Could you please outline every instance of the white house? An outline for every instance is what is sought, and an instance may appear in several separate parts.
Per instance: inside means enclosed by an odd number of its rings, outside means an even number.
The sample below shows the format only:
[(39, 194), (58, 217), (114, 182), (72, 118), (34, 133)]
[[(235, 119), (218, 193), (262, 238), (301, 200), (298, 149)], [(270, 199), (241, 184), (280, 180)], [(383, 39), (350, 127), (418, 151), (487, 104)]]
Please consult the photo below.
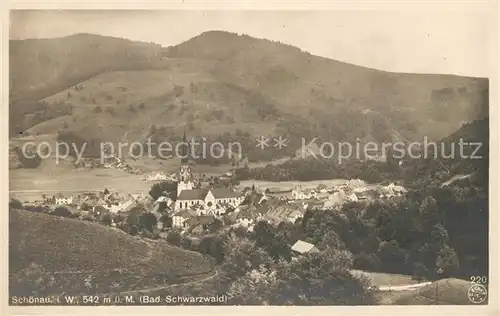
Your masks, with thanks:
[(395, 195), (402, 195), (408, 192), (407, 191), (404, 187), (398, 185), (394, 185), (394, 183), (391, 183), (387, 188), (393, 191)]
[(312, 189), (303, 189), (299, 186), (292, 190), (292, 195), (293, 199), (300, 200), (315, 198), (316, 196), (316, 191), (315, 191)]
[(74, 198), (73, 196), (69, 196), (67, 197), (63, 196), (59, 196), (55, 198), (55, 204), (58, 205), (66, 205), (73, 204)]
[(172, 218), (172, 226), (176, 228), (185, 228), (185, 222), (189, 219), (198, 215), (195, 212), (191, 210), (183, 210), (174, 214)]
[(117, 205), (111, 204), (111, 205), (106, 207), (109, 211), (109, 212), (114, 214), (121, 213), (126, 213), (136, 205), (136, 202), (132, 199), (125, 202), (121, 203)]
[(236, 216), (236, 224), (247, 228), (254, 224), (257, 218), (257, 216), (252, 212), (239, 212)]
[(356, 194), (355, 193), (351, 193), (351, 194), (345, 196), (345, 201), (348, 202), (358, 202), (358, 198)]
[(303, 217), (303, 213), (297, 210), (293, 210), (292, 212), (287, 215), (287, 220), (291, 222), (291, 223), (295, 223), (297, 220), (298, 219)]

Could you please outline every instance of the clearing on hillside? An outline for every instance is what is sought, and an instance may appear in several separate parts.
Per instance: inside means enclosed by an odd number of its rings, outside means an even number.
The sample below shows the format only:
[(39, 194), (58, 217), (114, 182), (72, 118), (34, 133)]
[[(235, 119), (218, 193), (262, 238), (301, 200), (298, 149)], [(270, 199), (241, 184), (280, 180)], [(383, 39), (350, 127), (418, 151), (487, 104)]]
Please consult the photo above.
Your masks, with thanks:
[(200, 280), (215, 273), (214, 266), (211, 260), (197, 253), (171, 246), (162, 241), (150, 242), (128, 235), (123, 232), (94, 223), (19, 210), (10, 210), (9, 215), (9, 287), (10, 295), (52, 294), (113, 293)]

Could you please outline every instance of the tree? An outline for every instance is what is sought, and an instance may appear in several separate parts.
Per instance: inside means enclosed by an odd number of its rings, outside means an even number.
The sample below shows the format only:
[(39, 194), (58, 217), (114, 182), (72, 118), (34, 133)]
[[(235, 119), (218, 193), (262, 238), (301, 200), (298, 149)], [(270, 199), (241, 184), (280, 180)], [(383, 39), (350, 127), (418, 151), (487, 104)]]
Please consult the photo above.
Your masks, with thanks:
[(288, 244), (294, 244), (300, 237), (300, 230), (299, 232), (300, 224), (298, 227), (294, 224), (290, 222), (286, 221), (282, 221), (284, 222), (280, 222), (277, 228), (277, 234), (282, 235), (285, 240)]
[(139, 224), (142, 229), (145, 229), (149, 231), (153, 231), (157, 224), (157, 217), (153, 214), (148, 212), (140, 215), (139, 220)]
[(110, 194), (110, 192), (106, 187), (103, 193), (105, 194), (103, 195), (106, 195)]
[(113, 219), (115, 223), (119, 224), (123, 222), (125, 219), (125, 217), (119, 214), (115, 214)]
[(180, 242), (180, 246), (185, 249), (190, 249), (192, 242), (191, 244), (191, 239), (187, 237), (182, 237)]
[(171, 244), (177, 246), (179, 246), (181, 241), (181, 236), (178, 232), (174, 231), (172, 231), (168, 233), (166, 240)]
[(221, 220), (216, 218), (213, 222), (210, 223), (208, 228), (211, 233), (214, 233), (220, 230), (223, 226), (223, 224)]
[(101, 113), (102, 112), (102, 108), (100, 106), (96, 106), (93, 111), (95, 112), (93, 113)]
[(258, 247), (262, 247), (264, 248), (271, 243), (275, 236), (274, 232), (274, 228), (271, 225), (264, 221), (260, 221), (255, 224), (253, 231), (253, 236), (255, 240), (255, 242)]
[(335, 231), (332, 230), (327, 232), (324, 236), (322, 240), (318, 245), (321, 248), (328, 248), (337, 249), (339, 250), (346, 249), (346, 245), (345, 244), (338, 235)]
[(379, 258), (374, 253), (370, 254), (364, 253), (366, 252), (362, 252), (358, 254), (355, 257), (353, 265), (355, 269), (365, 270), (370, 271), (376, 272), (381, 270), (382, 265)]
[(419, 262), (415, 262), (413, 266), (412, 279), (414, 279), (420, 282), (426, 279), (429, 275), (429, 271), (426, 266)]
[(159, 202), (158, 207), (158, 213), (163, 214), (167, 213), (168, 207), (167, 202)]
[(66, 207), (62, 206), (60, 206), (56, 208), (49, 214), (56, 216), (65, 217), (69, 218), (72, 214), (70, 210)]
[(128, 228), (128, 233), (133, 236), (137, 235), (139, 231), (138, 230), (137, 226), (134, 225), (134, 226), (129, 225)]
[(160, 222), (163, 223), (163, 227), (166, 228), (171, 228), (173, 223), (173, 221), (171, 217), (167, 214), (163, 214), (160, 218)]
[(100, 219), (100, 223), (106, 226), (110, 226), (112, 223), (112, 218), (110, 214), (106, 213), (102, 215)]
[[(276, 271), (260, 265), (257, 269), (254, 269), (247, 273), (242, 277), (238, 279), (238, 282), (233, 282), (230, 286), (228, 293), (229, 300), (232, 304), (239, 305), (269, 305), (273, 304), (273, 298), (275, 297), (278, 286), (278, 280)], [(247, 293), (253, 293), (250, 295)]]
[(256, 246), (255, 242), (253, 242), (247, 239), (233, 238), (229, 238), (225, 244), (225, 255), (221, 270), (224, 271), (223, 280), (230, 282), (237, 280), (248, 272), (258, 268), (261, 266), (271, 267), (272, 260), (267, 252)]
[(436, 200), (431, 196), (427, 196), (422, 202), (419, 208), (419, 212), (421, 217), (424, 224), (424, 226), (428, 226), (435, 221), (435, 220), (438, 215), (438, 208)]
[(361, 305), (374, 303), (373, 294), (368, 288), (367, 280), (356, 278), (351, 274), (348, 267), (342, 265), (349, 262), (347, 253), (343, 253), (336, 257), (332, 257), (332, 253), (319, 253), (301, 257), (294, 261), (288, 262), (280, 262), (271, 268), (261, 265), (246, 272), (244, 276), (233, 282), (229, 288), (228, 295), (232, 303), (237, 304), (291, 305)]
[(404, 250), (400, 248), (398, 243), (394, 240), (390, 241), (391, 242), (383, 241), (380, 243), (379, 248), (377, 252), (377, 256), (380, 260), (383, 267), (385, 267), (384, 271), (395, 273), (402, 273), (406, 272), (407, 262), (407, 254)]
[(159, 183), (155, 183), (151, 188), (149, 192), (149, 194), (152, 198), (156, 200), (161, 196), (163, 196), (164, 192), (168, 194), (169, 197), (174, 198), (174, 197), (177, 193), (177, 183), (172, 181), (163, 181)]
[(436, 268), (442, 270), (443, 272), (442, 276), (446, 277), (447, 276), (449, 277), (457, 275), (459, 271), (459, 259), (454, 249), (450, 248), (447, 244), (438, 252), (438, 255), (436, 261)]
[(129, 212), (129, 213), (126, 219), (126, 223), (131, 226), (135, 226), (135, 227), (139, 226), (139, 217), (137, 213), (135, 212)]
[(23, 207), (22, 203), (18, 200), (13, 198), (11, 198), (9, 202), (9, 208), (14, 209), (22, 209)]
[(434, 224), (430, 233), (431, 237), (431, 242), (436, 246), (439, 248), (443, 248), (448, 244), (449, 240), (449, 238), (447, 230), (440, 224)]

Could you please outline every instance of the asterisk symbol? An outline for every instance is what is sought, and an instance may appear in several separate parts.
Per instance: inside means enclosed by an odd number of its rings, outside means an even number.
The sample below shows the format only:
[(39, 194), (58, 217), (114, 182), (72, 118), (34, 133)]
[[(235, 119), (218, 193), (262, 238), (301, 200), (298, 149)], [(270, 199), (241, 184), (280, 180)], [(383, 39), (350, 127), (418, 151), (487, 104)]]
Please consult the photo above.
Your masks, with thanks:
[(257, 144), (256, 147), (260, 147), (261, 151), (262, 150), (267, 147), (269, 147), (268, 141), (269, 143), (269, 138), (267, 138), (263, 136), (259, 137), (261, 138), (255, 139), (257, 140)]
[(274, 147), (278, 147), (280, 150), (285, 147), (287, 147), (287, 139), (282, 137), (283, 136), (279, 136), (276, 140), (276, 138), (274, 139), (275, 143)]

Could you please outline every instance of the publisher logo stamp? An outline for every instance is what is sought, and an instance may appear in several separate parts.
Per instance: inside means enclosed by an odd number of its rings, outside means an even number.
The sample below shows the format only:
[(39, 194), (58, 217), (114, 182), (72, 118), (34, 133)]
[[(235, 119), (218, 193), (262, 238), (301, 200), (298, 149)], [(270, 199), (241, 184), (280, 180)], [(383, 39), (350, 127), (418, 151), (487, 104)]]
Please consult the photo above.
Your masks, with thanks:
[(468, 298), (472, 303), (477, 304), (483, 303), (486, 300), (487, 296), (487, 290), (483, 285), (479, 284), (473, 284), (468, 290)]

